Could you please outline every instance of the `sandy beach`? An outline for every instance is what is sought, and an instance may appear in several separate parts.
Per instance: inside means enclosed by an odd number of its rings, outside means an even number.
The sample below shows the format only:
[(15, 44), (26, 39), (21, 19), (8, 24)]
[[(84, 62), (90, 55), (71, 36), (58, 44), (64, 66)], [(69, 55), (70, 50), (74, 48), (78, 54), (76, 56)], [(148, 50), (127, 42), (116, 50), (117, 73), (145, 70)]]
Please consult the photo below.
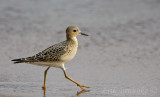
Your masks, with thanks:
[[(82, 1), (72, 0), (0, 0), (0, 78), (0, 97), (75, 97), (79, 96), (84, 97), (160, 97), (160, 22), (160, 0), (86, 0)], [(45, 92), (41, 89), (43, 82), (43, 77), (44, 71), (47, 67), (36, 66), (29, 64), (13, 64), (11, 61), (12, 59), (31, 56), (54, 44), (66, 40), (65, 30), (70, 25), (75, 25), (79, 27), (81, 31), (89, 35), (88, 37), (82, 36), (78, 36), (79, 46), (78, 51), (74, 59), (66, 64), (65, 65), (67, 74), (79, 83), (92, 87), (87, 92), (83, 91), (73, 83), (65, 79), (62, 70), (56, 68), (52, 68), (48, 71), (47, 78), (47, 88)]]

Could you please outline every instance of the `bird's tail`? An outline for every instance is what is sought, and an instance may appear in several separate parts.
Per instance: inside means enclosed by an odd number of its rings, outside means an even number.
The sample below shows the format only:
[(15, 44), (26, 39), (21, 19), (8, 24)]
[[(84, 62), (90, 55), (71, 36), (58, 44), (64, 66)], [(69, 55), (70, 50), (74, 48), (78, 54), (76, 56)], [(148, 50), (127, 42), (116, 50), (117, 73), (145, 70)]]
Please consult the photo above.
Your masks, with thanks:
[(18, 63), (22, 63), (29, 62), (25, 59), (27, 58), (22, 58), (18, 59), (14, 59), (10, 61), (14, 61), (14, 64)]

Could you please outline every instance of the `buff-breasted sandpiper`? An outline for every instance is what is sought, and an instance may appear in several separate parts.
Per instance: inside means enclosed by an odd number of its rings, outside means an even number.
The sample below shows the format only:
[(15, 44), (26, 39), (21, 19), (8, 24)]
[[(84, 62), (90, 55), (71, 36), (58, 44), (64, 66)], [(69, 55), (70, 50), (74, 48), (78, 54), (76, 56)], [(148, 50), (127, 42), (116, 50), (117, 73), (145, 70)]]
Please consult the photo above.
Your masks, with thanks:
[(65, 70), (66, 70), (64, 66), (64, 64), (72, 59), (73, 59), (76, 54), (78, 46), (78, 42), (76, 36), (81, 35), (89, 36), (86, 34), (81, 32), (79, 28), (75, 26), (69, 26), (66, 30), (66, 41), (64, 41), (49, 47), (49, 48), (46, 49), (33, 56), (24, 58), (17, 59), (13, 59), (14, 63), (27, 63), (37, 65), (43, 66), (47, 66), (49, 67), (45, 70), (44, 75), (44, 83), (42, 87), (42, 89), (45, 89), (46, 87), (46, 79), (47, 71), (48, 71), (50, 67), (56, 67), (62, 69), (66, 78), (71, 81), (73, 82), (82, 89), (87, 88), (91, 88), (88, 86), (82, 85), (77, 82), (73, 80), (67, 75)]

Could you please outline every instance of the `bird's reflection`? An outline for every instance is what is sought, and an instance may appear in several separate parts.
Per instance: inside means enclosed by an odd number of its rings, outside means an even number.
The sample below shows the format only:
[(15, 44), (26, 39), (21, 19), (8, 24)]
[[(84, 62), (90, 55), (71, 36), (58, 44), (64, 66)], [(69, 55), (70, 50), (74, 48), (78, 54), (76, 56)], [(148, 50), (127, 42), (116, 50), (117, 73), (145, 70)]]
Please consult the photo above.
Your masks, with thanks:
[(79, 96), (84, 93), (89, 92), (90, 92), (90, 90), (86, 90), (84, 89), (76, 93), (76, 95), (70, 97), (75, 97)]
[(46, 89), (42, 89), (43, 91), (43, 97), (46, 97)]
[[(90, 92), (90, 90), (86, 90), (84, 89), (82, 90), (77, 92), (76, 95), (70, 97), (75, 97), (79, 96), (84, 93), (89, 92)], [(46, 89), (42, 89), (43, 91), (43, 97), (46, 97)]]

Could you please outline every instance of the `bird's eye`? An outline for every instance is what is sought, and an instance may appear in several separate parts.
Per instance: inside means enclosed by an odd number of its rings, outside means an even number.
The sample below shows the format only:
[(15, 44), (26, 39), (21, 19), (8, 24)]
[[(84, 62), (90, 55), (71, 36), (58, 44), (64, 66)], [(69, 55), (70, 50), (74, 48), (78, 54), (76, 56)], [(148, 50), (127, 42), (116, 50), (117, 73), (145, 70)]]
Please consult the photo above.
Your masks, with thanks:
[(73, 30), (73, 32), (76, 32), (76, 30)]

